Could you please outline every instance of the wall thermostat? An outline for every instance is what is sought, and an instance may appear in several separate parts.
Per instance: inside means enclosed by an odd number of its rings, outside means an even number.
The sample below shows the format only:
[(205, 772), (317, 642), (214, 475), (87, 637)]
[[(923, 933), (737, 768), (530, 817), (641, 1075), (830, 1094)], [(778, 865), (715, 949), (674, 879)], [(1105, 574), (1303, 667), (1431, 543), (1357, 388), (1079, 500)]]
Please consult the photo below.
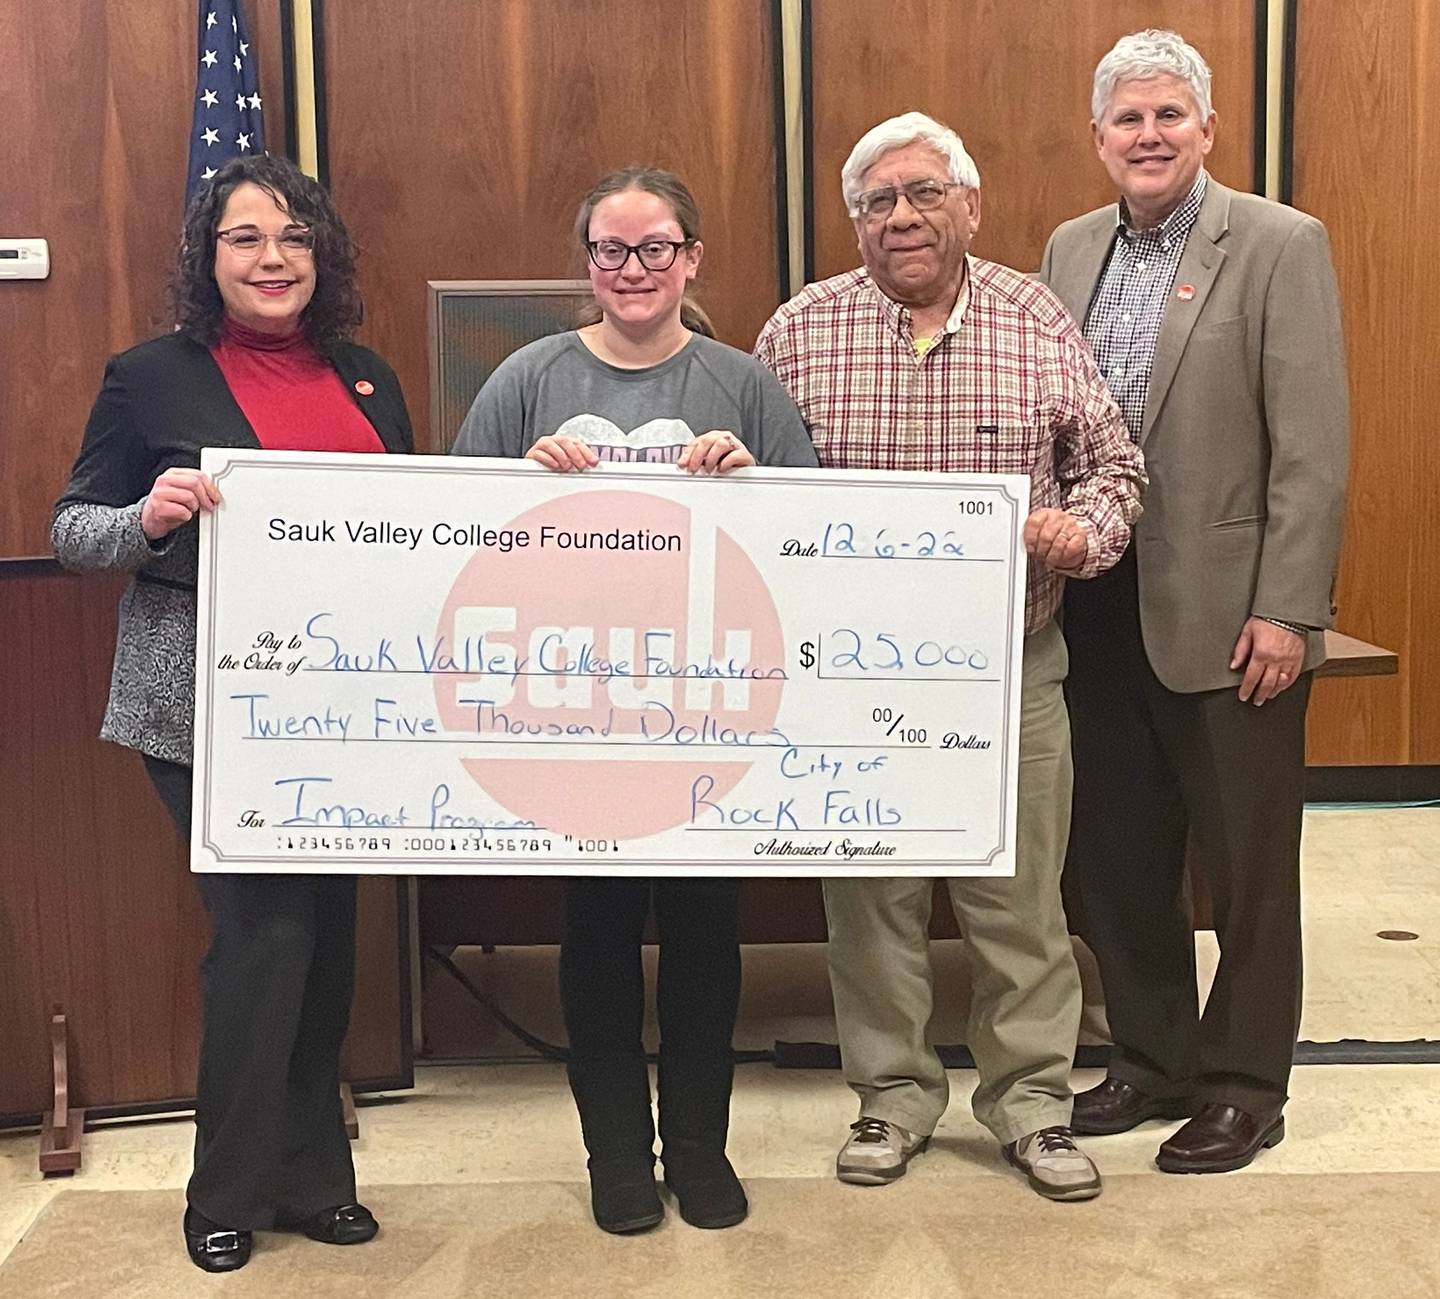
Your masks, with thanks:
[(0, 279), (43, 279), (48, 277), (50, 270), (48, 241), (40, 238), (0, 238)]

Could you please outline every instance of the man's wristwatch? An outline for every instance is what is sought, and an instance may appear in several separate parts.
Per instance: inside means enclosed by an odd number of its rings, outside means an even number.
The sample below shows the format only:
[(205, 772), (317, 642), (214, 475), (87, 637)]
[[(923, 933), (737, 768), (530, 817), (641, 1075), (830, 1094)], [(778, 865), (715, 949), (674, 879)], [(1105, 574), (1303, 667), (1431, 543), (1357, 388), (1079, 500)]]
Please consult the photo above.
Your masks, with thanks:
[(1282, 628), (1296, 635), (1304, 637), (1311, 629), (1305, 625), (1262, 615), (1257, 615), (1261, 620)]

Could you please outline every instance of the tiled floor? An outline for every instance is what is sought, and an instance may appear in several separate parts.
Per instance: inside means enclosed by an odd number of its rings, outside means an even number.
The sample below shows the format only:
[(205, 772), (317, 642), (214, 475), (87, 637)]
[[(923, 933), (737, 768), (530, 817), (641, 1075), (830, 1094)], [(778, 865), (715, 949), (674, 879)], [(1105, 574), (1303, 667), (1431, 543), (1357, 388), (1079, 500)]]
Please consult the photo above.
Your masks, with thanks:
[[(1440, 1038), (1440, 809), (1314, 812), (1308, 813), (1305, 858), (1308, 971), (1303, 1036), (1312, 1040)], [(361, 1184), (583, 1179), (583, 1150), (561, 1067), (547, 1062), (421, 1066), (415, 1092), (362, 1106), (356, 1158)], [(1300, 1067), (1294, 1073), (1287, 1140), (1240, 1176), (1341, 1171), (1440, 1171), (1440, 1066), (1345, 1065)], [(826, 1176), (855, 1106), (837, 1071), (788, 1071), (753, 1063), (738, 1070), (730, 1152), (742, 1176), (767, 1177)], [(44, 1182), (35, 1171), (35, 1135), (0, 1135), (0, 1260), (7, 1254), (50, 1197), (63, 1189), (182, 1188), (190, 1168), (188, 1119), (113, 1122), (86, 1134), (84, 1168), (75, 1178)], [(834, 1041), (821, 948), (753, 948), (746, 951), (746, 988), (736, 1045), (763, 1049), (778, 1039)], [(465, 952), (464, 964), (515, 1018), (542, 1036), (561, 1039), (553, 988), (553, 951), (515, 949), (487, 957)], [(1009, 1178), (989, 1139), (970, 1118), (966, 1100), (974, 1075), (952, 1072), (953, 1102), (933, 1150), (912, 1167), (916, 1178)], [(429, 994), (431, 1036), (446, 1052), (514, 1059), (527, 1050), (466, 1003), (466, 994), (438, 974)], [(1144, 1173), (1166, 1128), (1148, 1124), (1139, 1131), (1087, 1143), (1105, 1172)], [(955, 944), (938, 951), (936, 1041), (959, 1042), (965, 992)], [(1375, 937), (1380, 930), (1414, 931), (1417, 940), (1397, 943)], [(1213, 944), (1201, 937), (1202, 968), (1213, 964)], [(1089, 1085), (1098, 1075), (1081, 1071), (1076, 1086)]]

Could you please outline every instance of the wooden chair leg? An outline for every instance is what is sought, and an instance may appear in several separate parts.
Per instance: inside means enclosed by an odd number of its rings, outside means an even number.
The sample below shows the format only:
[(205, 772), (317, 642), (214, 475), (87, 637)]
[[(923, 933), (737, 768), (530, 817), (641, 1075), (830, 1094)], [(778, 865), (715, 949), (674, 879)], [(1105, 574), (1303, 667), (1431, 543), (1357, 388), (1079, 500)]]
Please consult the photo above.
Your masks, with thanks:
[(52, 1052), (53, 1090), (53, 1107), (45, 1113), (42, 1124), (38, 1164), (42, 1175), (69, 1175), (78, 1169), (82, 1162), (80, 1146), (84, 1127), (85, 1109), (70, 1105), (68, 1070), (68, 1037), (66, 1016), (58, 1006), (52, 1015), (50, 1031)]
[(359, 1139), (359, 1126), (352, 1092), (349, 1083), (341, 1081), (340, 1088), (344, 1123), (347, 1136), (352, 1142)]

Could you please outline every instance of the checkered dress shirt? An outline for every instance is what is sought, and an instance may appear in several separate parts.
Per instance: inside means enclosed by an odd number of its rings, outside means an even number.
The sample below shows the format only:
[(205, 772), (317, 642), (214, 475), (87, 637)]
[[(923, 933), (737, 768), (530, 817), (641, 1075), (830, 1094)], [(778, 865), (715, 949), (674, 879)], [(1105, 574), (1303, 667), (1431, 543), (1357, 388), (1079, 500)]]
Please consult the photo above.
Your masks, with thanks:
[[(863, 268), (809, 286), (777, 311), (761, 332), (754, 354), (778, 376), (800, 408), (823, 466), (1031, 474), (1031, 508), (1060, 507), (1075, 515), (1088, 546), (1080, 575), (1090, 577), (1114, 564), (1126, 549), (1145, 479), (1142, 458), (1100, 376), (1079, 329), (1050, 289), (998, 264), (967, 258), (970, 299), (959, 329), (941, 334), (923, 356), (916, 356), (909, 311), (881, 293)], [(1026, 632), (1046, 626), (1061, 600), (1064, 577), (1032, 561), (1027, 582)]]
[(1202, 168), (1188, 196), (1158, 227), (1144, 231), (1133, 230), (1128, 223), (1129, 212), (1121, 200), (1119, 220), (1111, 252), (1089, 307), (1083, 331), (1103, 375), (1121, 410), (1133, 440), (1140, 441), (1159, 330), (1188, 236), (1195, 223), (1205, 192), (1208, 177)]

